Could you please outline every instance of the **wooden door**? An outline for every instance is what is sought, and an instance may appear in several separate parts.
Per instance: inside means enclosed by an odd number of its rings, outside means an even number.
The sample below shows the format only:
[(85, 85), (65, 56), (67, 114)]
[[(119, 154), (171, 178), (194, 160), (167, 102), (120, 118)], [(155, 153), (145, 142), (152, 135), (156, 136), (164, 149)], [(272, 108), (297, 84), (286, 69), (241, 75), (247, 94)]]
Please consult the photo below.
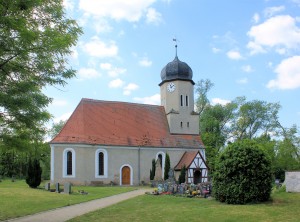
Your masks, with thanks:
[(122, 185), (130, 185), (130, 168), (128, 166), (124, 166), (122, 169)]

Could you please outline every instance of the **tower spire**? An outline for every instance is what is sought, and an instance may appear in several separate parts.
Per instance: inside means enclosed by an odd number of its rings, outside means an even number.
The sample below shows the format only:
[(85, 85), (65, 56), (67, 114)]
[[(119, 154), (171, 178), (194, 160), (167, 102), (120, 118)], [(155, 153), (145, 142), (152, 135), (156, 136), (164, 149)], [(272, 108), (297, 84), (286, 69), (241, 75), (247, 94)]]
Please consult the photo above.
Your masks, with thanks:
[(173, 40), (175, 43), (175, 56), (177, 59), (177, 39), (175, 38), (173, 38)]

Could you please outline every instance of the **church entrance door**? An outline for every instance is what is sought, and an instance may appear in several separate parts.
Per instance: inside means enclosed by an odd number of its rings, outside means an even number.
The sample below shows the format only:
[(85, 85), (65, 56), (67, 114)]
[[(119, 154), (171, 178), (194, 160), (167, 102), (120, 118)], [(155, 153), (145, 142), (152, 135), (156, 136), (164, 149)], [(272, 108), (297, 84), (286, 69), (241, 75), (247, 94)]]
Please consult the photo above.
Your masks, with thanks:
[(130, 185), (130, 168), (128, 166), (124, 166), (122, 169), (122, 185)]
[(196, 170), (195, 172), (194, 170), (194, 184), (202, 183), (201, 182), (201, 171), (200, 170)]

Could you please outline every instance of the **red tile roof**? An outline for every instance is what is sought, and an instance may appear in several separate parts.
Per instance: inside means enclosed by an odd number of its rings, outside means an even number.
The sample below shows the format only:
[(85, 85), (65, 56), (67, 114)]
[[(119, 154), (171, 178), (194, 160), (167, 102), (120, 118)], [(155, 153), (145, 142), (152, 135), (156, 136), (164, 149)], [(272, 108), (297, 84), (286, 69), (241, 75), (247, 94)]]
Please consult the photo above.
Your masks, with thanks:
[(185, 164), (186, 168), (190, 168), (189, 167), (199, 151), (191, 151), (189, 152), (185, 152), (182, 157), (178, 164), (175, 166), (175, 170), (180, 170)]
[(50, 143), (55, 144), (59, 143), (107, 145), (118, 146), (137, 146), (160, 147), (176, 147), (197, 148), (204, 147), (199, 135), (194, 135), (170, 134), (164, 107), (162, 106), (139, 104), (122, 102), (106, 101), (86, 99), (82, 99), (77, 107), (61, 131)]

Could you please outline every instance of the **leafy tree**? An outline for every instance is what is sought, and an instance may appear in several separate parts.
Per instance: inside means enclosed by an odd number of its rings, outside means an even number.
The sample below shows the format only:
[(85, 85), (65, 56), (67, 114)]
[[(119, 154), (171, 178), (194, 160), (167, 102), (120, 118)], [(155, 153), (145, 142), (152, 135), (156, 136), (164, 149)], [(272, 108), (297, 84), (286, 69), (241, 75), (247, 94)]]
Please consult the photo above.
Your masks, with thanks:
[(35, 158), (34, 157), (33, 162), (30, 157), (28, 163), (28, 169), (27, 173), (26, 182), (31, 188), (36, 188), (40, 185), (41, 181), (42, 170), (40, 166), (39, 160)]
[(166, 153), (165, 161), (164, 176), (164, 180), (167, 180), (169, 177), (168, 172), (169, 174), (170, 168), (170, 158), (168, 153)]
[(256, 142), (249, 140), (240, 140), (229, 145), (219, 157), (218, 159), (213, 177), (214, 195), (217, 200), (231, 204), (243, 204), (251, 202), (259, 202), (268, 200), (270, 197), (272, 185), (272, 180), (271, 161), (263, 150), (258, 147)]
[(245, 138), (251, 139), (256, 137), (262, 134), (266, 134), (274, 132), (275, 129), (278, 128), (278, 113), (281, 106), (277, 103), (268, 103), (264, 101), (255, 100), (246, 102), (240, 105), (237, 118), (235, 118), (233, 124), (232, 123), (234, 137), (237, 139), (247, 139)]
[(186, 166), (184, 165), (181, 169), (178, 181), (180, 183), (178, 184), (185, 183), (186, 179)]
[(155, 177), (156, 165), (155, 159), (152, 159), (152, 169), (150, 169), (150, 180), (154, 180)]
[(28, 1), (18, 0), (0, 1), (0, 4), (0, 84), (0, 143), (7, 147), (21, 147), (28, 148), (30, 142), (34, 140), (41, 140), (45, 132), (44, 124), (50, 119), (50, 115), (46, 109), (51, 100), (42, 91), (44, 86), (51, 85), (65, 86), (66, 80), (75, 76), (75, 70), (66, 66), (67, 57), (71, 52), (70, 48), (76, 44), (78, 37), (82, 32), (74, 20), (66, 18), (61, 0), (32, 0)]
[(60, 132), (64, 125), (65, 125), (66, 121), (61, 120), (57, 123), (53, 123), (51, 128), (48, 133), (51, 139), (52, 139)]
[(213, 106), (208, 104), (203, 111), (200, 117), (200, 133), (203, 141), (205, 145), (206, 149), (207, 164), (209, 165), (210, 171), (213, 171), (215, 158), (226, 142), (229, 138), (231, 134), (231, 127), (230, 123), (235, 117), (235, 112), (238, 106), (236, 102), (232, 102), (225, 105), (217, 104)]
[(201, 116), (202, 113), (205, 108), (209, 103), (207, 96), (208, 91), (212, 88), (214, 84), (208, 79), (205, 80), (201, 79), (201, 80), (197, 82), (196, 87), (196, 92), (198, 95), (198, 97), (196, 103), (197, 110)]

